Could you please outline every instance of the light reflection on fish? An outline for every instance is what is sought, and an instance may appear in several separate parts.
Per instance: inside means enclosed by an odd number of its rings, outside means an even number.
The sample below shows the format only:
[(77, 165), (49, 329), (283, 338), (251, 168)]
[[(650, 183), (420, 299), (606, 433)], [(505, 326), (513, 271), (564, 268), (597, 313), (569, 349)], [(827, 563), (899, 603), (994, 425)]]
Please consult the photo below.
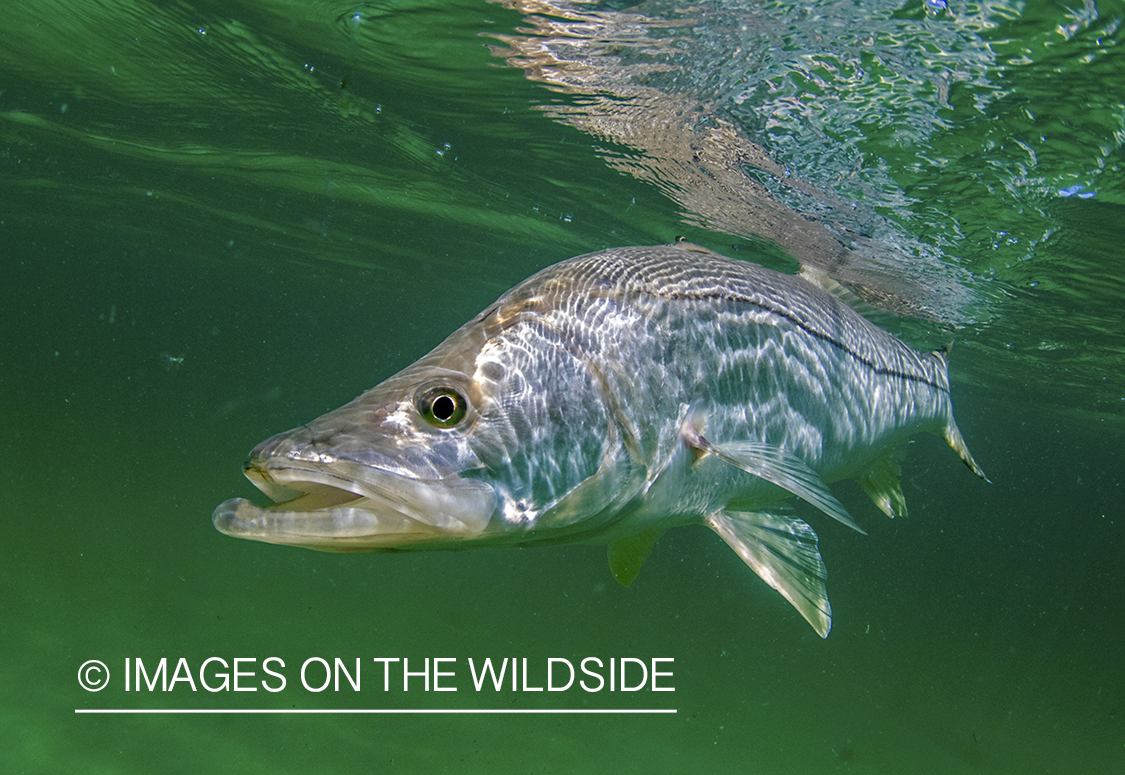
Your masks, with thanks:
[(624, 584), (632, 582), (661, 532), (670, 527), (702, 523), (718, 533), (758, 575), (790, 601), (822, 637), (830, 631), (831, 615), (816, 535), (806, 522), (776, 511), (793, 494), (847, 525), (859, 529), (825, 483), (855, 477), (886, 515), (906, 514), (899, 478), (899, 450), (912, 434), (926, 430), (942, 436), (982, 479), (953, 419), (945, 354), (917, 352), (806, 280), (722, 256), (686, 242), (668, 246), (619, 248), (581, 256), (549, 267), (512, 289), (417, 362), (332, 413), (261, 443), (252, 451), (244, 472), (275, 504), (263, 509), (243, 499), (228, 500), (213, 512), (215, 528), (231, 536), (331, 551), (369, 551), (582, 542), (607, 544), (612, 573)]

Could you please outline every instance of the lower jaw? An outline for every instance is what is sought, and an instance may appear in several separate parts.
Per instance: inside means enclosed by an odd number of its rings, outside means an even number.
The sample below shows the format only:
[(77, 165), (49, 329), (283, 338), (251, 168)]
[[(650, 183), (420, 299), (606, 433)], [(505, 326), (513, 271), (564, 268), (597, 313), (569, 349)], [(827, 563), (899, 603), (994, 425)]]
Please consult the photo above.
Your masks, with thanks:
[(356, 496), (349, 501), (349, 505), (317, 510), (295, 510), (286, 508), (289, 502), (261, 508), (243, 499), (228, 500), (217, 507), (211, 518), (216, 529), (229, 536), (270, 543), (340, 551), (360, 551), (393, 550), (409, 544), (440, 539), (441, 531), (400, 514), (373, 511), (359, 507), (370, 500)]

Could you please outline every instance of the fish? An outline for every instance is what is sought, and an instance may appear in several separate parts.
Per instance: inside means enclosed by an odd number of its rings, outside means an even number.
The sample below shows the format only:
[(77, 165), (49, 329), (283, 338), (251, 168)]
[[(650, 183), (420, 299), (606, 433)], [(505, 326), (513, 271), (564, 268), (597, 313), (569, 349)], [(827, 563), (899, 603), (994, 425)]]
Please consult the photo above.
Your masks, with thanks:
[[(886, 217), (880, 210), (899, 211), (903, 198), (878, 165), (860, 164), (863, 133), (834, 133), (830, 139), (821, 128), (853, 126), (855, 103), (847, 95), (870, 77), (893, 96), (896, 113), (922, 147), (942, 122), (941, 83), (929, 59), (931, 50), (958, 51), (959, 77), (989, 79), (994, 56), (975, 31), (944, 25), (921, 28), (916, 20), (888, 12), (872, 14), (872, 3), (786, 3), (751, 10), (745, 0), (681, 4), (655, 0), (636, 0), (613, 8), (583, 0), (496, 0), (524, 18), (515, 33), (486, 32), (491, 53), (546, 89), (534, 107), (546, 117), (589, 135), (597, 152), (610, 168), (656, 190), (676, 204), (684, 223), (747, 240), (769, 242), (805, 267), (847, 285), (849, 291), (882, 309), (964, 328), (989, 316), (992, 304), (961, 267), (901, 227), (909, 218)], [(849, 69), (824, 71), (815, 52), (836, 51), (850, 61), (869, 56), (885, 69), (880, 76)], [(793, 73), (816, 82), (820, 98), (814, 115), (794, 108)], [(839, 186), (841, 181), (867, 188), (859, 200)], [(870, 39), (856, 51), (853, 32), (859, 25)], [(903, 46), (887, 43), (904, 38), (920, 45)]]
[(986, 481), (953, 419), (946, 351), (919, 352), (868, 320), (816, 283), (680, 241), (670, 245), (613, 248), (563, 260), (515, 286), (419, 360), (331, 413), (259, 443), (251, 452), (243, 474), (275, 503), (262, 508), (241, 497), (225, 501), (213, 513), (213, 525), (227, 536), (335, 552), (390, 551), (583, 543), (607, 546), (611, 574), (626, 587), (635, 579), (659, 537), (669, 528), (695, 524), (711, 528), (765, 582), (791, 603), (821, 637), (827, 637), (833, 621), (817, 534), (785, 504), (794, 496), (854, 530), (863, 531), (827, 485), (843, 479), (856, 479), (881, 511), (893, 518), (908, 513), (900, 482), (902, 449), (912, 435), (928, 431), (944, 438), (973, 472)]

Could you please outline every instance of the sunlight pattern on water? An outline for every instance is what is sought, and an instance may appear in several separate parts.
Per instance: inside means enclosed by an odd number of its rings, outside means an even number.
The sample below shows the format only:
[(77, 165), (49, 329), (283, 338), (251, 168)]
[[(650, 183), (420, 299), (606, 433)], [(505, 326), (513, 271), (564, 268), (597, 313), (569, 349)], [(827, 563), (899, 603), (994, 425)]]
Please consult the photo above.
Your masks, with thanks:
[[(599, 2), (452, 2), (31, 0), (7, 5), (0, 33), (0, 225), (5, 276), (0, 284), (0, 483), (4, 560), (1, 564), (0, 771), (165, 772), (556, 771), (820, 773), (1117, 772), (1123, 765), (1120, 546), (1124, 543), (1119, 456), (1125, 434), (1125, 318), (1122, 7), (1116, 0), (1025, 1)], [(239, 469), (253, 443), (322, 414), (406, 366), (519, 280), (562, 258), (611, 246), (689, 240), (791, 272), (796, 249), (816, 249), (808, 224), (837, 242), (869, 240), (929, 267), (967, 316), (958, 323), (878, 318), (920, 348), (955, 343), (949, 363), (959, 425), (994, 484), (942, 485), (972, 478), (937, 440), (910, 444), (902, 485), (911, 517), (887, 521), (847, 482), (832, 490), (871, 535), (826, 524), (823, 544), (837, 626), (824, 642), (707, 530), (665, 536), (629, 590), (612, 581), (601, 547), (394, 555), (331, 555), (233, 541), (212, 529), (211, 509), (229, 496), (258, 497)], [(383, 692), (378, 658), (571, 659), (674, 658), (674, 694), (501, 691)], [(585, 95), (553, 88), (497, 55), (503, 41), (574, 21), (562, 6), (624, 32), (596, 52), (628, 70), (651, 109), (632, 135), (557, 121), (609, 104), (622, 119), (641, 97), (597, 87)], [(262, 659), (282, 657), (293, 676), (307, 658), (361, 660), (377, 691), (207, 692), (123, 691), (124, 660)], [(649, 717), (75, 716), (75, 708), (579, 708), (641, 707), (658, 701), (679, 713)], [(755, 186), (779, 217), (752, 228), (737, 199), (713, 197), (715, 179), (737, 192)], [(98, 694), (82, 691), (75, 674), (89, 658), (106, 662), (112, 683)], [(758, 149), (732, 162), (713, 141), (693, 167), (692, 144), (702, 137)], [(672, 105), (685, 109), (675, 125), (700, 133), (667, 138), (653, 116)], [(689, 150), (674, 179), (661, 149)], [(643, 130), (667, 145), (630, 145)]]

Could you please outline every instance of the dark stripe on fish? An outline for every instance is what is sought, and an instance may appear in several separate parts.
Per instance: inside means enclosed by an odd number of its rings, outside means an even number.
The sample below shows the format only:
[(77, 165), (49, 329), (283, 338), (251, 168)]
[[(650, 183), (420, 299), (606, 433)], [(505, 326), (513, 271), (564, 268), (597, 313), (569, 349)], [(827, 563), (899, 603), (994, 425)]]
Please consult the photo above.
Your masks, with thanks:
[[(806, 279), (769, 270), (754, 264), (735, 260), (685, 242), (639, 251), (628, 248), (581, 256), (554, 265), (516, 287), (478, 316), (489, 338), (530, 315), (541, 314), (544, 309), (554, 309), (555, 298), (569, 298), (572, 294), (608, 298), (633, 294), (672, 301), (690, 301), (743, 303), (785, 320), (813, 338), (828, 343), (878, 375), (926, 385), (949, 395), (948, 383), (940, 378), (940, 371), (924, 367), (926, 355), (909, 348)], [(917, 369), (905, 370), (883, 365), (817, 326), (815, 318), (806, 319), (785, 305), (770, 303), (770, 296), (792, 296), (810, 312), (832, 309), (832, 317), (855, 330), (857, 338), (885, 337), (885, 343), (869, 342), (873, 353), (882, 345), (906, 357), (904, 367), (915, 357)], [(732, 283), (754, 288), (758, 295), (749, 295), (728, 286)], [(690, 287), (699, 281), (707, 283), (704, 289)], [(703, 263), (709, 263), (716, 270), (709, 274)]]
[(651, 293), (651, 295), (662, 298), (692, 300), (714, 300), (744, 303), (787, 320), (812, 337), (828, 343), (843, 351), (878, 375), (883, 376), (897, 377), (910, 381), (926, 384), (944, 393), (949, 394), (949, 388), (930, 379), (923, 375), (911, 374), (883, 367), (873, 362), (830, 335), (809, 326), (799, 319), (784, 310), (744, 296), (715, 293), (673, 293), (669, 294)]

